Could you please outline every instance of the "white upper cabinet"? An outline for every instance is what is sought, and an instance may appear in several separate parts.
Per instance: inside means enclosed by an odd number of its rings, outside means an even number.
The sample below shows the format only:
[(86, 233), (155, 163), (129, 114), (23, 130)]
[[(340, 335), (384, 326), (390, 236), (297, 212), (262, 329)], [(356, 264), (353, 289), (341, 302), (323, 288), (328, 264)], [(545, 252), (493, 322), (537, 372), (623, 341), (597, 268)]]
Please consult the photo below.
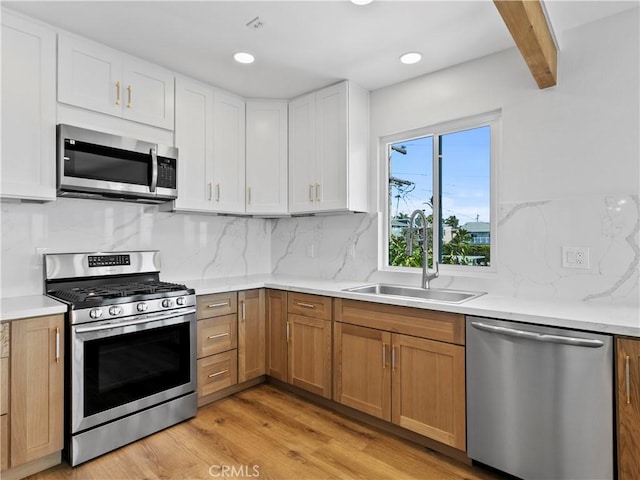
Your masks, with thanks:
[(341, 211), (368, 211), (368, 138), (369, 98), (367, 91), (346, 81), (292, 100), (289, 105), (289, 213), (307, 213)]
[(287, 170), (288, 148), (287, 143), (288, 113), (288, 104), (284, 101), (248, 101), (246, 105), (246, 213), (260, 215), (280, 215), (288, 213), (287, 190), (288, 179)]
[(213, 200), (214, 210), (221, 213), (245, 213), (245, 102), (243, 98), (220, 89), (214, 88), (214, 99), (213, 112), (214, 116), (213, 137)]
[(48, 201), (56, 199), (56, 119), (55, 76), (56, 69), (55, 32), (2, 9), (1, 56), (2, 83), (1, 100), (2, 139), (1, 158), (1, 198), (9, 198)]
[(174, 86), (173, 73), (156, 65), (148, 63), (97, 43), (88, 40), (62, 35), (58, 36), (58, 101), (67, 104), (170, 130), (174, 129)]
[(185, 77), (176, 77), (175, 100), (175, 146), (179, 149), (178, 170), (178, 198), (174, 202), (173, 208), (177, 211), (213, 212), (213, 206), (213, 88)]

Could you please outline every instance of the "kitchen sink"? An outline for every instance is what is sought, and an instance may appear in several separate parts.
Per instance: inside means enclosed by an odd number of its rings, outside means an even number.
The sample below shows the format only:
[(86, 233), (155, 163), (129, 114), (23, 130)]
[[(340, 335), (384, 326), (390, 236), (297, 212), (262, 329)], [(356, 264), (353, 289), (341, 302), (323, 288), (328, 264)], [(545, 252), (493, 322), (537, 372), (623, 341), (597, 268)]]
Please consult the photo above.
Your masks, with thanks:
[(480, 296), (487, 292), (480, 292), (464, 291), (444, 289), (426, 289), (415, 287), (385, 284), (373, 284), (343, 289), (343, 291), (372, 295), (376, 296), (391, 297), (408, 298), (428, 301), (458, 304)]

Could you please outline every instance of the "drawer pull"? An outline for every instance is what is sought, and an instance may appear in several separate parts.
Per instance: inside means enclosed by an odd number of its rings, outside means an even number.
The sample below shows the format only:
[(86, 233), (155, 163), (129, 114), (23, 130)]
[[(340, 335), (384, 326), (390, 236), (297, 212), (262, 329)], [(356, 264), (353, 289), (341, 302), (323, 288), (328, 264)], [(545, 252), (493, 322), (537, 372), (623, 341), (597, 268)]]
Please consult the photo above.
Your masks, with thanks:
[(219, 372), (211, 374), (208, 375), (208, 378), (213, 378), (222, 375), (226, 373), (228, 373), (229, 370), (224, 370)]
[(387, 346), (384, 342), (382, 345), (382, 363), (383, 369), (386, 369), (386, 354)]
[(314, 309), (315, 307), (315, 305), (313, 304), (305, 303), (301, 302), (297, 302), (297, 305), (301, 307)]
[(224, 337), (229, 335), (229, 333), (227, 332), (223, 333), (209, 336), (207, 338), (210, 340)]
[(630, 396), (630, 357), (628, 354), (625, 358), (625, 377), (626, 399), (626, 403), (629, 404), (631, 403)]
[(392, 371), (395, 371), (396, 367), (396, 349), (395, 345), (392, 345), (391, 350), (391, 361)]
[(289, 342), (290, 340), (290, 322), (287, 321), (286, 324), (286, 341)]
[(228, 299), (227, 301), (218, 303), (210, 304), (206, 307), (209, 308), (216, 308), (228, 306), (230, 305)]

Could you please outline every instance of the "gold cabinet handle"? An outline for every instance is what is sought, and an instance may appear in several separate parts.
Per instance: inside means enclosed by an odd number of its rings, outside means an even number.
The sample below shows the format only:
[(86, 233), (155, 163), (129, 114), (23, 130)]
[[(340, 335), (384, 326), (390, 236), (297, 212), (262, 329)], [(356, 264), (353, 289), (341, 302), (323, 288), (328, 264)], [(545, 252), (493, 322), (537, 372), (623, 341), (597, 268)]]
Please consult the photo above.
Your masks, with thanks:
[(121, 95), (120, 91), (121, 85), (120, 81), (118, 81), (115, 83), (116, 91), (116, 99), (115, 103), (116, 105), (120, 105), (121, 104), (121, 100), (120, 95)]
[(213, 184), (214, 183), (210, 182), (208, 184), (208, 200), (211, 201), (213, 197)]
[(241, 301), (241, 312), (242, 321), (245, 321), (246, 319), (246, 313), (245, 302), (243, 301)]
[(224, 370), (219, 372), (211, 374), (208, 375), (208, 378), (213, 378), (224, 374), (228, 372), (230, 370)]
[(626, 399), (626, 403), (629, 404), (631, 403), (630, 394), (630, 357), (628, 354), (625, 358), (625, 377)]
[(316, 305), (307, 303), (301, 302), (297, 302), (297, 305), (301, 307), (314, 309), (316, 307), (314, 306)]
[(60, 363), (60, 331), (58, 327), (56, 327), (55, 330), (55, 359), (56, 363)]
[(227, 306), (229, 306), (229, 301), (225, 301), (225, 302), (216, 303), (207, 305), (207, 308), (217, 308)]
[(290, 340), (290, 322), (287, 321), (286, 324), (286, 341), (289, 342)]
[(219, 202), (220, 200), (221, 190), (220, 183), (217, 183), (216, 186), (216, 199), (215, 197), (216, 202)]
[(318, 203), (320, 200), (320, 193), (319, 195), (320, 189), (320, 185), (321, 184), (317, 183), (315, 185), (315, 199)]
[(314, 196), (313, 194), (314, 186), (313, 184), (309, 184), (309, 201), (312, 202), (314, 201)]
[(248, 187), (247, 192), (247, 203), (250, 204), (251, 204), (252, 199), (251, 188), (252, 187)]
[(211, 340), (221, 338), (229, 335), (229, 333), (227, 332), (223, 333), (209, 336), (207, 338)]
[(387, 344), (383, 343), (382, 346), (382, 365), (383, 369), (386, 369), (386, 358)]
[(132, 108), (132, 85), (128, 85), (127, 87), (128, 95), (128, 99), (127, 108)]
[(392, 371), (395, 371), (396, 367), (396, 347), (394, 344), (391, 348), (391, 357)]

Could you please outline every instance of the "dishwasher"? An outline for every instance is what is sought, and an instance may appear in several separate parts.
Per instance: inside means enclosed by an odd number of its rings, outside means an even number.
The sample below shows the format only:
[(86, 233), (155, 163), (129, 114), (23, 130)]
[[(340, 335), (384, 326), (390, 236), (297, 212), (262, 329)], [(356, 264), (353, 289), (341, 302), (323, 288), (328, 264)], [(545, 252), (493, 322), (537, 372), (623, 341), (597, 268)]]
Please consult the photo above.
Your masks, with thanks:
[(613, 345), (611, 336), (571, 330), (468, 316), (466, 320), (467, 453), (473, 460), (526, 480), (608, 480), (614, 478)]

